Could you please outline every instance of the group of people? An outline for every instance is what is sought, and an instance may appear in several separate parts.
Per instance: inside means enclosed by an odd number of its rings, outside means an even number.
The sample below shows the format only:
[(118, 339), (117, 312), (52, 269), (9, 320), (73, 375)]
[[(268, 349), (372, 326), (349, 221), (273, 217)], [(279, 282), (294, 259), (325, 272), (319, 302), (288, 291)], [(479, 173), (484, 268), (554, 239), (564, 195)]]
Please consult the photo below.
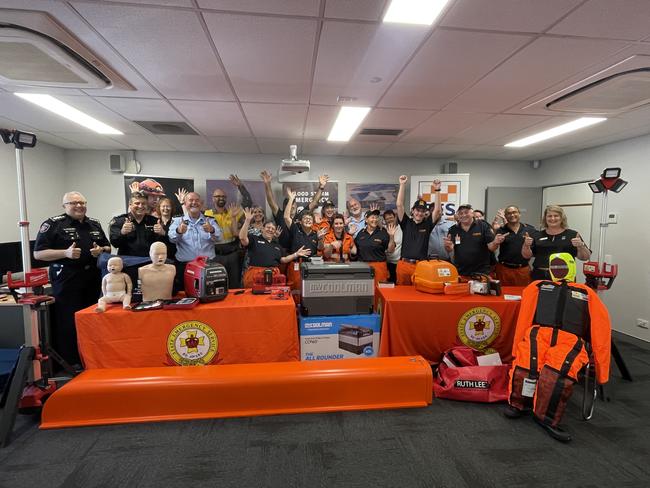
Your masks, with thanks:
[[(281, 207), (276, 203), (269, 172), (263, 171), (260, 176), (265, 185), (267, 203), (274, 217), (267, 220), (263, 208), (253, 205), (250, 194), (235, 174), (229, 178), (241, 195), (242, 205), (228, 204), (225, 191), (219, 187), (212, 192), (212, 208), (207, 208), (200, 194), (179, 189), (175, 196), (182, 208), (182, 215), (173, 216), (173, 202), (157, 187), (145, 184), (133, 185), (127, 212), (111, 219), (107, 238), (99, 221), (86, 215), (87, 200), (80, 192), (67, 192), (63, 198), (64, 213), (43, 221), (36, 239), (34, 258), (50, 263), (50, 277), (56, 302), (54, 309), (54, 343), (59, 353), (71, 363), (79, 363), (73, 313), (97, 302), (101, 282), (97, 259), (101, 253), (110, 253), (113, 246), (121, 257), (148, 257), (152, 242), (163, 242), (176, 266), (177, 288), (181, 288), (186, 264), (199, 256), (206, 256), (223, 264), (228, 273), (230, 288), (251, 287), (256, 276), (268, 269), (286, 275), (288, 285), (297, 290), (300, 286), (300, 263), (316, 255), (332, 262), (364, 261), (374, 268), (375, 282), (391, 281), (399, 285), (410, 285), (417, 262), (433, 256), (453, 262), (461, 275), (494, 274), (506, 285), (526, 285), (533, 279), (549, 278), (548, 257), (555, 252), (567, 252), (582, 260), (589, 259), (590, 251), (577, 232), (568, 228), (566, 216), (561, 207), (549, 206), (544, 210), (541, 231), (520, 221), (521, 215), (517, 206), (510, 206), (499, 212), (491, 225), (469, 205), (458, 205), (453, 221), (443, 216), (440, 196), (441, 181), (433, 181), (434, 201), (430, 204), (418, 197), (408, 212), (405, 203), (406, 175), (400, 176), (395, 212), (372, 206), (364, 213), (359, 200), (349, 199), (346, 213), (340, 213), (329, 199), (321, 205), (321, 215), (315, 214), (329, 176), (320, 175), (318, 189), (307, 207), (297, 213), (296, 193), (290, 190)], [(533, 258), (532, 272), (528, 262)]]

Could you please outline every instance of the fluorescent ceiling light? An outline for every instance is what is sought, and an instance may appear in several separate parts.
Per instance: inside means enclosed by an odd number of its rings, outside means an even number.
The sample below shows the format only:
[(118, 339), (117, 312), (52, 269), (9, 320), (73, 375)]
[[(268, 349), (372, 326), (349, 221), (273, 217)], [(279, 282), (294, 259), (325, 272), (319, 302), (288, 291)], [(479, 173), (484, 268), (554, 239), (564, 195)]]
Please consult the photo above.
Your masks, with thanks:
[(15, 95), (80, 125), (90, 129), (100, 134), (109, 135), (124, 135), (121, 131), (115, 129), (87, 115), (75, 108), (49, 95), (29, 93), (14, 93)]
[(369, 112), (371, 107), (341, 107), (340, 111), (327, 139), (329, 141), (339, 141), (344, 142), (349, 141)]
[(401, 23), (425, 25), (432, 25), (449, 0), (392, 0), (390, 5), (383, 19), (383, 22), (394, 23)]
[(607, 118), (597, 117), (584, 117), (556, 127), (533, 135), (525, 138), (514, 141), (505, 145), (505, 147), (523, 147), (558, 136), (586, 127), (605, 121)]

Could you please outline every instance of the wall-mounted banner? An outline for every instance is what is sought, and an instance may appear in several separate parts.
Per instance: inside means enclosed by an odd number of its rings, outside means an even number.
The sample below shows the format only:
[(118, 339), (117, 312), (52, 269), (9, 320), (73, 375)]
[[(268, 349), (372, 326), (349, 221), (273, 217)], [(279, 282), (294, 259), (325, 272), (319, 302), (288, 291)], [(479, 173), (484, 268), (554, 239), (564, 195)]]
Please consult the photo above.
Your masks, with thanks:
[(173, 208), (172, 213), (173, 216), (182, 215), (181, 207), (175, 195), (179, 189), (183, 189), (189, 192), (194, 191), (194, 180), (190, 178), (174, 178), (150, 175), (130, 174), (124, 174), (125, 206), (128, 213), (128, 204), (132, 192), (136, 190), (141, 191), (153, 198), (157, 198), (165, 196), (171, 200)]
[[(224, 191), (226, 195), (226, 200), (227, 204), (234, 202), (240, 204), (242, 203), (242, 196), (236, 186), (232, 184), (230, 180), (226, 179), (207, 179), (206, 184), (205, 207), (210, 209), (213, 205), (212, 196), (214, 190), (218, 188)], [(267, 209), (264, 182), (260, 180), (241, 180), (241, 181), (250, 194), (252, 199), (253, 206), (260, 206), (267, 214)]]
[(396, 198), (399, 184), (389, 183), (391, 184), (379, 183), (374, 184), (370, 183), (348, 183), (346, 186), (346, 202), (353, 198), (360, 202), (364, 212), (370, 208), (370, 205), (377, 205), (382, 213), (386, 210), (396, 210)]
[[(289, 188), (293, 191), (297, 192), (296, 201), (297, 201), (298, 211), (300, 211), (308, 206), (318, 189), (319, 182), (315, 181), (316, 182), (284, 182), (282, 186), (282, 199), (283, 201), (287, 194), (287, 188)], [(321, 195), (318, 207), (326, 200), (331, 200), (339, 211), (341, 213), (346, 209), (338, 207), (338, 182), (329, 181), (326, 185)], [(283, 202), (279, 201), (278, 204), (281, 206)]]
[(410, 176), (411, 183), (410, 194), (411, 202), (404, 207), (410, 208), (419, 194), (426, 201), (430, 203), (434, 201), (434, 194), (432, 186), (434, 180), (437, 179), (442, 182), (441, 193), (441, 201), (444, 216), (449, 219), (454, 215), (457, 207), (462, 204), (469, 203), (469, 174), (443, 174), (439, 175)]

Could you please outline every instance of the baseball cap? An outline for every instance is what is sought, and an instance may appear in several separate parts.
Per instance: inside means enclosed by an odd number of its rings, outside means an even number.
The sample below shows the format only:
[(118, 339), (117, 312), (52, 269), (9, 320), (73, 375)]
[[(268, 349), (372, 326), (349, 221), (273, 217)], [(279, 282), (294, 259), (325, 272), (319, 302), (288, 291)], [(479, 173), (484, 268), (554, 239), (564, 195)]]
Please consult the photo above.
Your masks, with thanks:
[(372, 215), (376, 215), (378, 216), (380, 215), (380, 211), (377, 209), (375, 210), (369, 210), (365, 212), (365, 218), (367, 218)]
[(417, 208), (425, 211), (428, 209), (428, 205), (426, 201), (422, 199), (417, 199), (419, 200), (416, 200), (412, 207), (412, 209), (416, 209)]
[(456, 212), (466, 209), (469, 210), (473, 210), (473, 208), (471, 204), (467, 203), (463, 204), (462, 204), (457, 207)]
[(336, 207), (336, 206), (331, 200), (327, 200), (322, 203), (322, 207), (323, 209), (327, 207)]

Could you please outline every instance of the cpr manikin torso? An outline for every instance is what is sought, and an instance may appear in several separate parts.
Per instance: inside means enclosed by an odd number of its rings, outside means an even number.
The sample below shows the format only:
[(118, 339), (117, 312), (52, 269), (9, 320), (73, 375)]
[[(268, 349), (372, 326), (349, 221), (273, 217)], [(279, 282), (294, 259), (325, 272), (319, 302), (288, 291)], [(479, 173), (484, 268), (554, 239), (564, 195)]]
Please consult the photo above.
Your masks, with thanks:
[(150, 257), (153, 263), (142, 267), (138, 271), (139, 278), (143, 299), (143, 301), (152, 301), (162, 299), (171, 299), (173, 283), (175, 275), (175, 266), (165, 263), (167, 256), (167, 247), (161, 242), (154, 242), (150, 248)]
[(103, 295), (99, 300), (96, 312), (104, 312), (107, 303), (112, 303), (121, 302), (124, 309), (130, 309), (131, 294), (132, 288), (132, 282), (130, 278), (127, 274), (122, 272), (123, 266), (122, 258), (114, 257), (108, 260), (107, 267), (109, 272), (102, 280), (102, 291)]

